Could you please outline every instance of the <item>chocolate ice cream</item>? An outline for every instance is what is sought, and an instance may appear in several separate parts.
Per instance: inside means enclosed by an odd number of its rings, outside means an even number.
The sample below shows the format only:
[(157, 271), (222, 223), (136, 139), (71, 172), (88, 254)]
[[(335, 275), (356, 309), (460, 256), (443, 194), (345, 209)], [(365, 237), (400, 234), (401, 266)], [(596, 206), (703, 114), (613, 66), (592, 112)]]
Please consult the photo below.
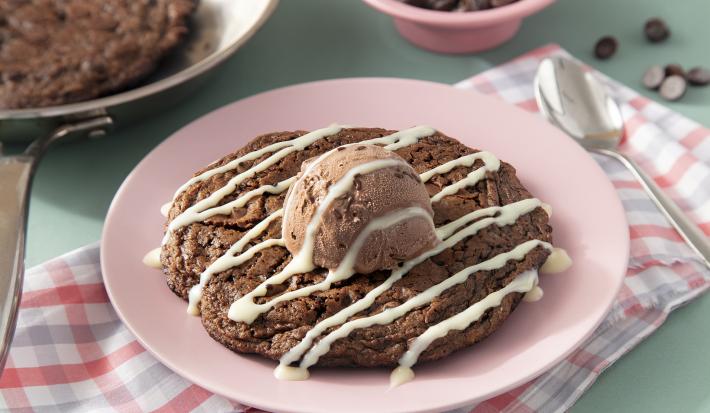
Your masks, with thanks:
[(351, 249), (356, 256), (352, 263), (354, 271), (365, 274), (378, 270), (395, 268), (401, 262), (415, 257), (434, 246), (438, 241), (432, 222), (433, 213), (428, 193), (419, 176), (411, 166), (396, 154), (374, 145), (358, 144), (342, 147), (306, 162), (302, 166), (301, 172), (287, 194), (284, 205), (283, 236), (286, 246), (295, 256), (303, 246), (309, 223), (313, 222), (313, 264), (329, 269), (337, 268)]

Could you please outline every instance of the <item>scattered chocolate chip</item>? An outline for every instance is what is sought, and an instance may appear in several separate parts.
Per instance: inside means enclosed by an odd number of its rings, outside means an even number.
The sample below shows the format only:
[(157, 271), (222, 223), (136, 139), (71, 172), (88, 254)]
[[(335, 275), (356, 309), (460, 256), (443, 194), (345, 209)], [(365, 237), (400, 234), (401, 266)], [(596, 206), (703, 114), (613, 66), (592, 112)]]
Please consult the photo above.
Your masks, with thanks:
[(609, 36), (605, 36), (598, 40), (595, 46), (594, 52), (596, 57), (600, 59), (605, 60), (609, 58), (614, 55), (618, 47), (618, 42), (615, 37)]
[(660, 89), (660, 93), (663, 98), (670, 101), (675, 101), (681, 98), (685, 93), (687, 89), (687, 84), (686, 80), (682, 77), (677, 75), (673, 75), (666, 78), (661, 85)]
[(693, 67), (687, 74), (687, 78), (690, 84), (696, 86), (705, 86), (710, 84), (710, 69), (703, 67)]
[(661, 42), (667, 39), (670, 35), (670, 31), (667, 25), (662, 19), (658, 18), (651, 18), (645, 23), (644, 28), (644, 32), (648, 40), (654, 43)]
[(665, 72), (666, 76), (671, 76), (675, 75), (680, 76), (684, 78), (686, 78), (686, 73), (682, 66), (678, 64), (669, 64), (665, 66)]
[(645, 87), (649, 89), (654, 90), (658, 89), (661, 85), (666, 77), (665, 69), (658, 65), (655, 65), (646, 70), (643, 76), (642, 81)]

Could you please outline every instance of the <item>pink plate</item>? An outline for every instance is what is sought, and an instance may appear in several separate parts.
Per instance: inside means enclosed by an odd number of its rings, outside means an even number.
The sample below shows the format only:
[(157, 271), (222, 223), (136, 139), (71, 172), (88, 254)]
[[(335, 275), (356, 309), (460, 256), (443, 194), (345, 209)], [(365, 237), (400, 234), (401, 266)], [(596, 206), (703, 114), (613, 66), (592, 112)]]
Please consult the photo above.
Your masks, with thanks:
[[(283, 412), (425, 412), (453, 408), (491, 397), (536, 377), (571, 352), (595, 329), (606, 313), (618, 291), (625, 272), (629, 244), (627, 226), (621, 203), (601, 169), (577, 144), (540, 118), (491, 97), (445, 85), (414, 80), (365, 78), (315, 82), (266, 92), (234, 103), (205, 116), (178, 131), (149, 154), (127, 178), (117, 193), (108, 214), (101, 244), (103, 277), (111, 300), (121, 318), (150, 352), (174, 371), (210, 391), (261, 409)], [(485, 341), (438, 362), (415, 366), (416, 380), (395, 389), (388, 389), (389, 369), (313, 369), (310, 381), (286, 382), (273, 378), (275, 363), (257, 357), (236, 355), (208, 337), (198, 318), (186, 315), (186, 303), (170, 292), (161, 273), (140, 263), (145, 253), (160, 244), (163, 220), (158, 208), (172, 197), (173, 191), (201, 167), (245, 144), (252, 137), (271, 131), (320, 128), (334, 122), (399, 129), (419, 124), (431, 125), (475, 148), (484, 148), (516, 166), (522, 181), (532, 193), (552, 205), (555, 244), (566, 249), (574, 260), (574, 266), (565, 273), (541, 277), (545, 298), (538, 303), (523, 303), (502, 327)]]

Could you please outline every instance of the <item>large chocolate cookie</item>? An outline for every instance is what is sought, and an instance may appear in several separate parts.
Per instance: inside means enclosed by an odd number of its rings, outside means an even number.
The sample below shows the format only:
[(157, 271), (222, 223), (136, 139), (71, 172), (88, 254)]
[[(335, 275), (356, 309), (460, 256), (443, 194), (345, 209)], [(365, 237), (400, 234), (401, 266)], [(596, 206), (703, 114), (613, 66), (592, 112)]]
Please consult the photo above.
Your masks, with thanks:
[[(381, 271), (366, 275), (357, 274), (327, 290), (280, 303), (250, 324), (233, 321), (226, 316), (231, 304), (284, 267), (292, 257), (284, 247), (274, 246), (262, 250), (241, 265), (215, 274), (205, 287), (200, 306), (203, 325), (213, 338), (234, 351), (259, 354), (276, 360), (298, 343), (315, 324), (357, 301), (387, 278), (391, 272)], [(351, 334), (334, 342), (328, 353), (320, 358), (319, 365), (344, 366), (379, 366), (396, 364), (413, 340), (431, 326), (462, 311), (507, 284), (524, 271), (541, 267), (548, 255), (547, 249), (535, 247), (519, 261), (511, 260), (498, 270), (476, 272), (463, 283), (450, 288), (428, 304), (417, 308), (391, 323), (354, 330)], [(513, 225), (490, 225), (446, 250), (418, 264), (391, 288), (377, 298), (372, 306), (357, 314), (355, 318), (371, 315), (400, 304), (459, 271), (510, 250), (523, 242), (535, 239), (551, 242), (551, 229), (546, 212), (539, 207), (519, 217)], [(285, 192), (276, 195), (264, 194), (253, 199), (242, 208), (233, 209), (230, 215), (219, 215), (175, 229), (169, 236), (162, 250), (161, 259), (169, 287), (183, 299), (187, 298), (190, 287), (198, 282), (200, 274), (251, 228), (282, 206)], [(532, 197), (516, 177), (514, 167), (502, 162), (497, 172), (489, 172), (483, 180), (433, 204), (435, 225), (439, 227), (457, 219), (472, 211), (493, 206), (501, 206)], [(278, 162), (240, 184), (233, 193), (222, 200), (221, 205), (264, 185), (273, 185), (297, 174), (303, 161), (341, 145), (387, 135), (393, 132), (382, 129), (345, 129), (290, 154)], [(487, 311), (482, 318), (462, 331), (454, 331), (435, 341), (420, 357), (420, 361), (437, 359), (483, 339), (500, 326), (521, 300), (522, 294), (513, 293), (506, 296), (500, 305)], [(420, 173), (476, 151), (438, 132), (395, 151)], [(221, 188), (233, 177), (269, 157), (269, 153), (232, 170), (191, 185), (176, 198), (168, 217), (168, 223), (188, 208)], [(241, 149), (210, 166), (206, 170), (224, 165), (234, 159), (271, 144), (296, 138), (306, 132), (281, 132), (258, 137)], [(324, 280), (326, 270), (296, 275), (283, 284), (270, 286), (266, 297), (258, 298), (257, 302)], [(461, 180), (483, 163), (477, 160), (473, 167), (459, 167), (430, 179), (425, 185), (432, 196), (448, 185)], [(253, 245), (263, 240), (281, 237), (281, 219), (275, 219), (269, 226), (267, 231), (248, 244)]]
[(0, 4), (0, 109), (29, 108), (57, 105), (85, 100), (120, 91), (134, 85), (155, 69), (158, 62), (184, 38), (187, 32), (187, 19), (194, 9), (197, 0), (2, 0)]

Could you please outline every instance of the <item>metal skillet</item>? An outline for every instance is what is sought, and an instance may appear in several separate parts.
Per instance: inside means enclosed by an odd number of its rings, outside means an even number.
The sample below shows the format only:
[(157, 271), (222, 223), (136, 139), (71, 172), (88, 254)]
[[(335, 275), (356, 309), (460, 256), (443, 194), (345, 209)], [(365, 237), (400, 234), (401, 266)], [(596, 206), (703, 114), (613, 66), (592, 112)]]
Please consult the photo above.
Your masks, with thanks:
[(25, 232), (30, 188), (33, 174), (43, 154), (54, 143), (72, 136), (103, 136), (116, 127), (128, 124), (142, 116), (166, 107), (184, 97), (198, 86), (208, 73), (229, 57), (259, 29), (276, 7), (278, 0), (201, 0), (192, 20), (192, 30), (187, 42), (162, 63), (158, 71), (141, 86), (118, 94), (79, 103), (44, 108), (0, 111), (0, 152), (2, 141), (32, 141), (22, 155), (0, 157), (0, 372), (4, 366), (14, 330), (21, 292), (24, 269)]

